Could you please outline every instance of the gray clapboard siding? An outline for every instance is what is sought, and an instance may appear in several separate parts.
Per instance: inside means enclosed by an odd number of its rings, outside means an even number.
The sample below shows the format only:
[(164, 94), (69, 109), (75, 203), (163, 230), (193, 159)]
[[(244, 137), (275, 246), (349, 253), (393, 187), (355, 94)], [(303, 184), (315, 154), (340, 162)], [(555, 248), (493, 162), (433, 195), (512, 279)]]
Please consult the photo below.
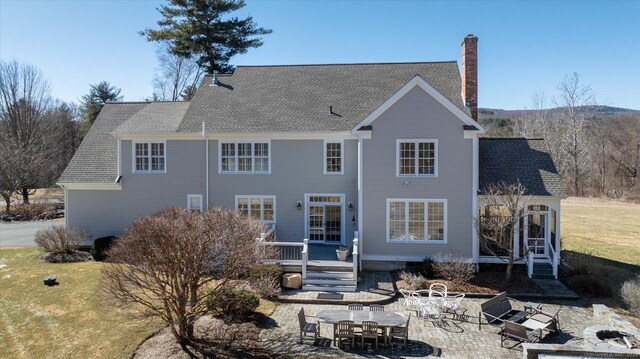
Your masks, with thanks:
[[(398, 257), (402, 262), (402, 257), (421, 258), (451, 251), (470, 257), (472, 253), (472, 194), (472, 140), (463, 138), (462, 122), (421, 88), (415, 87), (372, 123), (372, 138), (363, 141), (363, 204), (364, 208), (363, 229), (363, 259), (372, 256)], [(448, 208), (448, 239), (446, 244), (388, 243), (386, 239), (386, 198), (411, 198), (446, 199)], [(438, 178), (412, 177), (396, 177), (396, 139), (422, 139), (438, 139)], [(410, 188), (402, 186), (405, 181), (411, 182)]]

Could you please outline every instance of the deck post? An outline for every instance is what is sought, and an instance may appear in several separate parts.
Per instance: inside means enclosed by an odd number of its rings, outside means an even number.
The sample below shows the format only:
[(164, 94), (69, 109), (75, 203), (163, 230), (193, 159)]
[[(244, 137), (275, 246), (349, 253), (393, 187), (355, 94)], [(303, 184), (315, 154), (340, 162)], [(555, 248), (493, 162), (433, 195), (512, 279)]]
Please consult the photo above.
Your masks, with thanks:
[(303, 282), (305, 278), (306, 280), (307, 275), (306, 271), (307, 273), (308, 252), (308, 240), (306, 237), (304, 240), (303, 238), (302, 258), (302, 266), (301, 264), (302, 270), (302, 276)]
[(357, 285), (358, 262), (358, 241), (359, 243), (358, 235), (358, 231), (355, 231), (354, 235), (353, 246), (353, 250), (352, 254), (353, 260), (353, 278), (355, 282), (356, 280), (356, 287)]

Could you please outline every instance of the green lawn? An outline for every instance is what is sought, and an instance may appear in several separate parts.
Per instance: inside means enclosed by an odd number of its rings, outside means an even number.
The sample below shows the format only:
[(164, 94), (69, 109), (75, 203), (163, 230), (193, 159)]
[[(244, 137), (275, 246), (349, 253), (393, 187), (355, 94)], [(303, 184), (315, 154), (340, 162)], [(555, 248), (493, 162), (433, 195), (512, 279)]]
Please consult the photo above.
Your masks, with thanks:
[[(69, 264), (51, 264), (43, 263), (38, 260), (39, 250), (28, 248), (0, 248), (0, 263), (8, 265), (0, 271), (0, 358), (129, 358), (137, 346), (156, 329), (153, 325), (136, 322), (124, 319), (123, 315), (103, 301), (99, 294), (99, 279), (102, 263), (92, 262)], [(43, 286), (42, 278), (47, 275), (57, 275), (60, 285), (53, 287)]]

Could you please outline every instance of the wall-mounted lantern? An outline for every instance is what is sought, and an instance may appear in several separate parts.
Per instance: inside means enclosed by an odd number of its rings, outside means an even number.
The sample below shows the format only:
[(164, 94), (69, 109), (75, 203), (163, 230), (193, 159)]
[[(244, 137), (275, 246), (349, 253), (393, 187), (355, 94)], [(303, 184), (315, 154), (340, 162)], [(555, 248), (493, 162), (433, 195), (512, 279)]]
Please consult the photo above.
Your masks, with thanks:
[(296, 206), (297, 210), (301, 210), (302, 208), (302, 203), (301, 201), (297, 201)]
[(354, 203), (350, 202), (348, 204), (348, 209), (350, 212), (353, 211), (353, 204)]

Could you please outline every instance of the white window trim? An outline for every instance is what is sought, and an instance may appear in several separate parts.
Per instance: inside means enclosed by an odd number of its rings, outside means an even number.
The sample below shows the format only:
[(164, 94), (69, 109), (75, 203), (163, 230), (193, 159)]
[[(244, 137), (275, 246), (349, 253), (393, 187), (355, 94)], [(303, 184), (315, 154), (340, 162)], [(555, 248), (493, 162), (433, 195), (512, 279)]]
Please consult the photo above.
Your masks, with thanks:
[[(446, 199), (426, 199), (422, 198), (418, 199), (414, 198), (409, 199), (405, 198), (387, 198), (386, 203), (386, 243), (417, 243), (440, 244), (446, 244), (448, 240), (448, 207)], [(391, 202), (401, 202), (405, 203), (410, 202), (421, 202), (425, 203), (425, 220), (424, 225), (426, 234), (428, 231), (428, 203), (443, 203), (444, 218), (443, 219), (443, 240), (430, 240), (425, 238), (420, 240), (404, 239), (390, 239), (390, 216), (389, 207)], [(408, 227), (408, 213), (405, 213), (405, 228)], [(408, 206), (405, 206), (405, 211), (408, 211)], [(405, 233), (407, 233), (409, 229), (405, 229)]]
[[(438, 178), (438, 158), (439, 154), (438, 145), (438, 139), (396, 139), (396, 154), (395, 158), (396, 164), (396, 177), (425, 177)], [(418, 143), (434, 143), (434, 174), (419, 174), (418, 168), (419, 164), (418, 157), (419, 150), (418, 149)], [(403, 143), (407, 143), (407, 142), (411, 143), (412, 142), (416, 144), (415, 151), (416, 155), (415, 162), (415, 174), (400, 174), (400, 144)]]
[[(139, 174), (162, 174), (167, 172), (168, 162), (168, 154), (166, 140), (132, 140), (132, 146), (131, 150), (132, 154), (132, 173)], [(152, 166), (151, 161), (151, 145), (156, 143), (162, 143), (164, 148), (164, 170), (160, 171), (155, 171), (151, 170)], [(149, 150), (149, 170), (136, 170), (136, 144), (149, 144), (148, 152)]]
[(187, 197), (187, 209), (192, 210), (191, 205), (191, 200), (194, 198), (198, 198), (200, 204), (198, 209), (201, 213), (203, 210), (203, 196), (199, 194), (188, 194)]
[[(272, 163), (271, 165), (272, 152), (271, 139), (232, 139), (226, 140), (217, 140), (218, 146), (218, 174), (271, 174)], [(222, 171), (222, 143), (235, 143), (235, 147), (236, 171)], [(238, 171), (238, 144), (240, 143), (247, 144), (251, 144), (252, 150), (251, 154), (252, 162), (252, 171)], [(268, 171), (255, 171), (255, 143), (267, 143), (268, 147), (268, 167), (269, 167)]]
[[(324, 175), (344, 175), (344, 140), (333, 140), (325, 139), (323, 142), (323, 171)], [(340, 143), (340, 172), (327, 172), (327, 144), (331, 143)]]
[[(248, 198), (248, 206), (249, 218), (251, 218), (251, 198), (261, 198), (261, 212), (260, 217), (261, 217), (260, 221), (264, 223), (271, 224), (277, 224), (276, 209), (276, 195), (235, 195), (235, 203), (234, 208), (237, 212), (238, 208), (238, 200), (241, 198)], [(263, 217), (264, 214), (263, 201), (264, 198), (272, 199), (273, 205), (273, 220), (264, 220)]]

